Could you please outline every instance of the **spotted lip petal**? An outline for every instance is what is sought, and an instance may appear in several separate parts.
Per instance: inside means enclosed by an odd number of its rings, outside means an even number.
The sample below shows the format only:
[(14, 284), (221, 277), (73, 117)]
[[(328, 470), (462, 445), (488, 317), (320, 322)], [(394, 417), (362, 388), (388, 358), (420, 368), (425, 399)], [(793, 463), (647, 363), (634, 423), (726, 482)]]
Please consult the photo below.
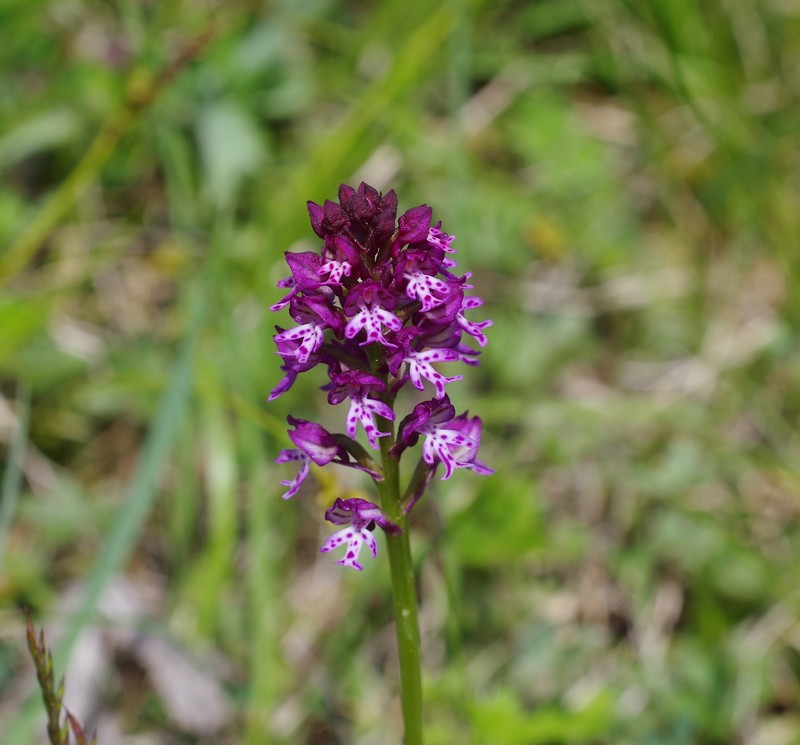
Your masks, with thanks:
[(363, 570), (363, 566), (357, 561), (362, 547), (366, 544), (373, 558), (377, 557), (378, 549), (377, 542), (371, 531), (376, 524), (389, 534), (400, 533), (400, 528), (389, 520), (377, 505), (366, 500), (358, 498), (344, 500), (337, 498), (334, 503), (325, 513), (325, 519), (334, 524), (347, 526), (331, 535), (320, 548), (320, 552), (327, 553), (346, 544), (345, 556), (335, 563), (353, 568), (359, 571)]
[(390, 432), (379, 431), (374, 420), (374, 415), (376, 414), (390, 421), (394, 421), (395, 415), (391, 408), (386, 404), (377, 400), (350, 393), (351, 402), (346, 421), (346, 433), (354, 440), (356, 436), (357, 424), (360, 422), (367, 436), (370, 445), (375, 449), (380, 449), (376, 438), (391, 436)]
[(430, 228), (426, 237), (427, 242), (432, 246), (440, 249), (446, 252), (454, 253), (456, 251), (450, 246), (457, 236), (449, 235), (441, 230), (441, 220), (437, 225)]
[(308, 475), (310, 458), (298, 449), (287, 449), (281, 451), (275, 461), (277, 463), (284, 463), (296, 461), (300, 462), (300, 470), (293, 479), (280, 481), (282, 485), (289, 488), (282, 496), (285, 501), (295, 496)]
[(446, 385), (463, 379), (461, 375), (446, 377), (433, 368), (432, 362), (450, 362), (459, 360), (459, 355), (451, 349), (432, 349), (421, 352), (410, 351), (408, 355), (404, 360), (408, 366), (409, 375), (413, 385), (419, 390), (424, 390), (423, 378), (433, 384), (436, 391), (436, 399), (443, 399), (446, 394)]
[(432, 465), (439, 461), (445, 465), (445, 473), (442, 477), (443, 480), (450, 478), (456, 468), (466, 468), (482, 475), (492, 475), (494, 471), (477, 459), (482, 429), (481, 419), (476, 416), (471, 419), (464, 413), (443, 424), (428, 422), (419, 430), (427, 436), (423, 448), (423, 456), (428, 463)]
[(352, 316), (346, 325), (344, 334), (347, 339), (354, 339), (364, 330), (366, 339), (360, 343), (361, 347), (374, 342), (389, 348), (396, 348), (394, 344), (384, 336), (383, 328), (396, 332), (402, 328), (403, 323), (392, 311), (397, 307), (397, 299), (385, 288), (373, 280), (369, 280), (358, 285), (349, 295), (344, 305), (345, 316)]
[(482, 420), (477, 416), (470, 418), (466, 411), (451, 421), (448, 426), (451, 431), (458, 432), (466, 438), (466, 442), (458, 445), (452, 449), (452, 454), (455, 461), (461, 467), (468, 468), (481, 475), (490, 475), (494, 473), (492, 469), (477, 459), (478, 451), (482, 434)]
[(389, 452), (395, 457), (399, 457), (406, 447), (415, 445), (421, 435), (425, 437), (423, 448), (423, 459), (433, 468), (441, 462), (445, 468), (443, 479), (449, 479), (456, 468), (466, 468), (483, 475), (490, 475), (494, 471), (476, 459), (483, 426), (479, 417), (469, 418), (466, 413), (457, 416), (448, 396), (418, 404), (410, 415), (401, 422), (397, 441)]

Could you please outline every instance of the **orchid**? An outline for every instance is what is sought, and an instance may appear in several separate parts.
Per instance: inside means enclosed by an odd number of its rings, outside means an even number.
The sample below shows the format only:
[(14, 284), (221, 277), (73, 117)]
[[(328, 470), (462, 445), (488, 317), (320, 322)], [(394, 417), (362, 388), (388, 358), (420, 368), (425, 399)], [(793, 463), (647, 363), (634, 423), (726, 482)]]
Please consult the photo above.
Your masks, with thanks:
[[(494, 472), (478, 458), (482, 431), (481, 418), (457, 413), (449, 397), (453, 385), (464, 378), (449, 366), (477, 366), (481, 349), (473, 348), (470, 339), (483, 349), (490, 321), (466, 317), (483, 304), (482, 298), (468, 294), (470, 274), (456, 275), (454, 236), (443, 231), (441, 221), (432, 226), (432, 208), (422, 204), (397, 216), (397, 197), (393, 190), (385, 194), (362, 182), (357, 189), (342, 184), (337, 202), (307, 203), (312, 228), (322, 243), (319, 251), (285, 252), (290, 275), (278, 282), (285, 296), (270, 307), (275, 311), (287, 310), (297, 326), (277, 329), (274, 338), (284, 375), (269, 394), (270, 402), (290, 390), (300, 375), (321, 367), (328, 376), (323, 388), (332, 407), (348, 401), (343, 433), (331, 433), (319, 424), (289, 416), (289, 436), (295, 447), (280, 451), (275, 462), (300, 464), (295, 477), (282, 481), (286, 501), (298, 495), (313, 463), (319, 467), (336, 465), (357, 469), (373, 477), (380, 504), (359, 497), (337, 498), (325, 512), (325, 520), (340, 528), (325, 539), (319, 551), (326, 554), (343, 549), (336, 564), (362, 572), (361, 554), (364, 547), (374, 559), (378, 554), (377, 527), (386, 534), (400, 667), (401, 696), (406, 745), (422, 744), (420, 641), (415, 579), (408, 534), (408, 516), (428, 487), (441, 463), (445, 481), (461, 468), (485, 476)], [(400, 490), (400, 459), (423, 438), (421, 455), (405, 491)], [(397, 399), (405, 387), (430, 396), (401, 418)], [(364, 430), (369, 450), (357, 442), (359, 428)], [(379, 451), (380, 465), (373, 460), (370, 452)], [(447, 375), (437, 367), (446, 363)]]
[[(440, 363), (477, 365), (479, 352), (464, 341), (470, 337), (482, 348), (487, 342), (484, 331), (492, 321), (467, 319), (466, 314), (482, 305), (483, 299), (467, 294), (469, 274), (454, 275), (455, 236), (444, 232), (441, 222), (432, 225), (432, 208), (423, 204), (397, 216), (397, 197), (393, 190), (383, 194), (363, 182), (357, 189), (342, 184), (338, 202), (307, 203), (311, 226), (322, 242), (319, 251), (285, 252), (290, 275), (277, 284), (288, 293), (270, 308), (288, 311), (296, 325), (288, 329), (277, 326), (274, 338), (284, 375), (269, 395), (272, 401), (290, 389), (300, 375), (322, 367), (328, 376), (324, 388), (331, 406), (348, 401), (343, 434), (331, 434), (319, 424), (289, 417), (291, 439), (296, 447), (280, 451), (275, 462), (299, 464), (295, 477), (283, 481), (285, 500), (297, 495), (313, 464), (323, 467), (332, 464), (358, 469), (369, 474), (380, 487), (389, 459), (396, 461), (423, 436), (421, 464), (428, 471), (423, 481), (426, 486), (440, 463), (444, 467), (443, 479), (449, 479), (456, 469), (467, 469), (486, 476), (493, 471), (477, 458), (482, 429), (481, 418), (456, 415), (448, 394), (450, 386), (464, 378), (459, 374), (446, 375), (437, 368)], [(338, 563), (361, 571), (358, 554), (365, 544), (374, 557), (378, 551), (372, 531), (376, 526), (387, 532), (403, 530), (370, 501), (339, 498), (325, 514), (328, 521), (349, 526), (333, 534), (321, 548), (326, 553), (347, 542), (345, 557)], [(396, 397), (407, 384), (434, 397), (421, 403), (401, 422), (396, 441), (392, 425), (397, 418)], [(368, 447), (384, 456), (383, 467), (376, 464), (356, 440), (360, 428), (366, 433)], [(417, 492), (411, 500), (383, 507), (404, 516), (420, 496)]]
[(326, 553), (346, 543), (347, 549), (343, 558), (335, 563), (361, 570), (362, 566), (357, 560), (362, 546), (366, 544), (375, 559), (378, 551), (377, 542), (372, 532), (376, 524), (389, 533), (396, 533), (400, 531), (399, 527), (388, 519), (378, 506), (364, 499), (354, 498), (344, 500), (337, 498), (333, 505), (325, 512), (325, 519), (335, 524), (348, 526), (331, 535), (319, 550)]

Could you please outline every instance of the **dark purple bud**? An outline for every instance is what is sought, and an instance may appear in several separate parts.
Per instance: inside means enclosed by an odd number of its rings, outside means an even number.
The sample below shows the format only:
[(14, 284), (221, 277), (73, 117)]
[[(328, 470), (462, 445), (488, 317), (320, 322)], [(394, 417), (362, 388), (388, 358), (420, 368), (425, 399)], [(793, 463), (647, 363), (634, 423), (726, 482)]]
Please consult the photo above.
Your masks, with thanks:
[(383, 245), (391, 236), (395, 229), (395, 223), (396, 211), (391, 209), (380, 211), (374, 219), (374, 241), (377, 246)]
[(365, 182), (360, 182), (358, 189), (358, 194), (373, 203), (377, 203), (380, 198), (380, 193), (373, 187)]
[(342, 183), (339, 187), (338, 194), (339, 203), (342, 209), (346, 212), (350, 212), (356, 194), (356, 190), (346, 184)]
[(382, 246), (391, 236), (395, 230), (395, 224), (397, 216), (397, 194), (392, 190), (382, 197), (379, 202), (378, 211), (373, 221), (374, 241), (378, 247)]
[(322, 207), (312, 201), (308, 201), (307, 206), (312, 228), (317, 235), (321, 238), (326, 238), (322, 228), (322, 224), (324, 216), (324, 212)]
[(294, 444), (315, 463), (320, 466), (326, 465), (332, 461), (338, 456), (347, 455), (332, 434), (316, 423), (295, 418), (289, 415), (286, 420), (296, 429), (288, 431), (288, 435)]
[(396, 193), (393, 189), (382, 196), (380, 204), (382, 210), (393, 212), (393, 222), (396, 217), (396, 213), (398, 204), (398, 198)]
[(342, 232), (347, 226), (349, 221), (345, 213), (338, 204), (327, 199), (323, 206), (323, 219), (321, 227), (323, 233), (327, 235), (333, 235)]
[(309, 292), (316, 292), (322, 285), (319, 274), (319, 270), (323, 263), (323, 259), (318, 253), (312, 252), (303, 252), (295, 253), (286, 251), (285, 257), (297, 286), (303, 290)]
[(353, 198), (349, 208), (346, 210), (354, 222), (366, 228), (372, 224), (377, 213), (377, 207), (376, 203), (357, 193)]
[(424, 241), (427, 237), (430, 226), (432, 214), (432, 209), (426, 205), (421, 205), (417, 207), (409, 210), (399, 217), (398, 224), (398, 240), (403, 244), (415, 243)]

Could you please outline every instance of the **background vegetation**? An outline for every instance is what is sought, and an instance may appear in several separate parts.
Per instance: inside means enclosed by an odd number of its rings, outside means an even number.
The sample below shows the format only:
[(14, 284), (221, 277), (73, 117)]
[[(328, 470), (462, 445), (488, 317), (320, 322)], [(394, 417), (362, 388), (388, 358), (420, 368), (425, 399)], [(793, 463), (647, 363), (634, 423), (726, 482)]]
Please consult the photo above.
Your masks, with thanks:
[(279, 500), (286, 413), (338, 424), (342, 411), (327, 412), (311, 375), (269, 407), (265, 395), (280, 377), (271, 336), (284, 250), (312, 245), (304, 202), (332, 197), (340, 181), (397, 189), (403, 209), (427, 201), (450, 230), (494, 324), (482, 364), (453, 395), (486, 422), (483, 458), (498, 470), (492, 479), (461, 472), (417, 506), (414, 545), (419, 562), (429, 743), (507, 745), (558, 743), (780, 745), (800, 742), (799, 390), (800, 238), (800, 7), (789, 0), (541, 0), (530, 2), (272, 0), (185, 1), (5, 0), (0, 9), (0, 433), (4, 465), (0, 510), (0, 713), (5, 743), (25, 745), (37, 731), (20, 606), (29, 606), (52, 635), (61, 667), (72, 648), (66, 700), (79, 719), (100, 722), (99, 743), (388, 743), (400, 741), (386, 556), (359, 574), (340, 571), (316, 550), (328, 531), (314, 505), (367, 486), (326, 469), (296, 503)]

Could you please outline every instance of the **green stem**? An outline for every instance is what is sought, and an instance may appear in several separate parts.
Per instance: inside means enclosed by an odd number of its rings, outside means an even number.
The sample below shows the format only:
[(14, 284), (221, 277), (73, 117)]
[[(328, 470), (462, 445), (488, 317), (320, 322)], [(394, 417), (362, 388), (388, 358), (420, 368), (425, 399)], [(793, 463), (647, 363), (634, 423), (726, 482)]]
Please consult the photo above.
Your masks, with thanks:
[(401, 702), (404, 725), (404, 745), (422, 745), (422, 702), (420, 640), (417, 599), (413, 566), (410, 549), (407, 517), (404, 512), (399, 489), (399, 461), (388, 454), (394, 437), (381, 438), (381, 451), (384, 480), (377, 484), (383, 508), (392, 521), (403, 529), (399, 535), (387, 535), (387, 547), (390, 563), (400, 674)]
[[(400, 676), (401, 704), (404, 726), (404, 745), (422, 745), (422, 696), (420, 638), (416, 589), (408, 530), (408, 521), (400, 491), (399, 480), (399, 460), (390, 454), (395, 438), (393, 422), (378, 417), (378, 424), (382, 430), (388, 431), (390, 435), (380, 439), (383, 479), (376, 483), (383, 511), (402, 531), (396, 535), (386, 534), (391, 576)], [(382, 378), (388, 389), (379, 398), (392, 409), (395, 397), (390, 393), (385, 368), (385, 350), (376, 343), (367, 347), (372, 373)]]

